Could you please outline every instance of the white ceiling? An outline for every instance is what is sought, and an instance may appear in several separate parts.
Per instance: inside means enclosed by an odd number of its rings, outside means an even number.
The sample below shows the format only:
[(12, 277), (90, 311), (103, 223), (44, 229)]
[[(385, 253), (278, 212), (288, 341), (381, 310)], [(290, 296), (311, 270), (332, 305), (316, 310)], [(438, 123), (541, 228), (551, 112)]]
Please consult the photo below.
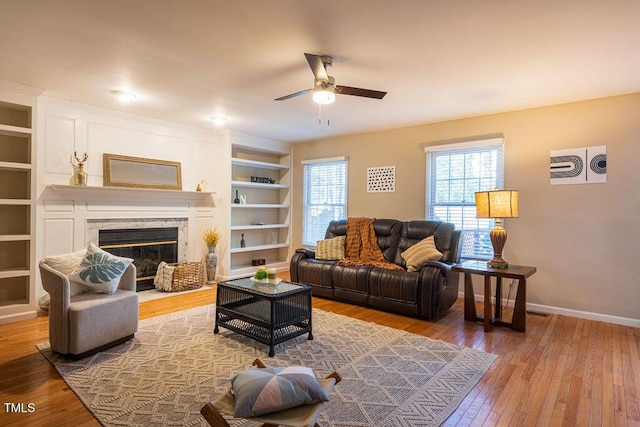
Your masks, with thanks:
[[(640, 91), (640, 0), (621, 0), (327, 0), (315, 2), (299, 0), (0, 0), (0, 80), (42, 88), (51, 96), (205, 128), (214, 128), (208, 117), (219, 114), (227, 116), (229, 129), (287, 141), (299, 141), (379, 130)], [(323, 109), (322, 117), (331, 121), (318, 126), (318, 108), (309, 95), (275, 103), (274, 98), (311, 87), (314, 79), (303, 52), (334, 56), (331, 73), (339, 84), (389, 92), (383, 100), (338, 95), (335, 104)], [(133, 103), (120, 104), (111, 92), (120, 89), (133, 90), (138, 96)]]

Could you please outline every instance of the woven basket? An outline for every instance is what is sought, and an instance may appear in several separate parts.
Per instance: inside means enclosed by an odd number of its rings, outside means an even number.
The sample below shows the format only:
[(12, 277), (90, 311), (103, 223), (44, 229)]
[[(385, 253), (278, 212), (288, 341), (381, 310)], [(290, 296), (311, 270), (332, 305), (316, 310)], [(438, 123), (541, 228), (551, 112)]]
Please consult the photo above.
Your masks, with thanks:
[(205, 280), (205, 272), (203, 263), (199, 262), (182, 262), (184, 263), (170, 264), (176, 267), (175, 268), (172, 279), (171, 292), (176, 292), (196, 289), (202, 287)]

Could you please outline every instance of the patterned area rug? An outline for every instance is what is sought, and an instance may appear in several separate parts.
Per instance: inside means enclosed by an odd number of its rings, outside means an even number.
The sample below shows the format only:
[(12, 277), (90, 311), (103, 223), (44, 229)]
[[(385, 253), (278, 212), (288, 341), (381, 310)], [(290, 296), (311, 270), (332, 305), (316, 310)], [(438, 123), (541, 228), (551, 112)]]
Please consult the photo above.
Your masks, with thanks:
[[(337, 370), (344, 380), (336, 386), (319, 420), (321, 426), (437, 426), (447, 419), (498, 356), (454, 345), (394, 329), (315, 309), (313, 313), (313, 341), (308, 341), (305, 335), (276, 346), (276, 356), (270, 359), (266, 354), (268, 347), (223, 328), (218, 336), (212, 333), (216, 307), (212, 305), (174, 313), (141, 321), (136, 337), (129, 342), (80, 361), (71, 361), (51, 352), (48, 343), (37, 345), (41, 352), (56, 368), (66, 382), (98, 420), (105, 426), (207, 426), (198, 411), (208, 401), (213, 400), (228, 389), (230, 374), (247, 369), (257, 356), (268, 365), (279, 366), (294, 364), (312, 367), (320, 377)], [(232, 421), (231, 425), (252, 425), (245, 421)]]

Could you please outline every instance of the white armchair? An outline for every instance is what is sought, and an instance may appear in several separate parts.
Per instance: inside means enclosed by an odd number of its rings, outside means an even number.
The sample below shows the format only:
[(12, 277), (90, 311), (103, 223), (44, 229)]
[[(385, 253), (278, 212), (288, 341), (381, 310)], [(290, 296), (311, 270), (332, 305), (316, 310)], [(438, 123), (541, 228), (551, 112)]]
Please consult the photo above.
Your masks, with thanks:
[(80, 359), (133, 338), (138, 326), (138, 297), (136, 293), (136, 269), (133, 263), (129, 265), (121, 278), (116, 292), (112, 294), (96, 293), (82, 293), (72, 296), (70, 281), (66, 275), (54, 269), (43, 260), (39, 264), (43, 287), (50, 295), (49, 320), (49, 340), (53, 351)]

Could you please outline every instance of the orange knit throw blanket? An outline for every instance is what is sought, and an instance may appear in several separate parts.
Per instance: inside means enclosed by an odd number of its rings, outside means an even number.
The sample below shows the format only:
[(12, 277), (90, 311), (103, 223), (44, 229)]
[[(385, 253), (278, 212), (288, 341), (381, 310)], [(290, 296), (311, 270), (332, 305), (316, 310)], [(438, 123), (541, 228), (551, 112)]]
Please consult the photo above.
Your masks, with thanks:
[(393, 270), (402, 270), (402, 267), (390, 262), (386, 261), (378, 245), (373, 225), (374, 218), (348, 218), (345, 246), (345, 252), (346, 258), (338, 262), (339, 265), (348, 266), (357, 266), (366, 265)]

